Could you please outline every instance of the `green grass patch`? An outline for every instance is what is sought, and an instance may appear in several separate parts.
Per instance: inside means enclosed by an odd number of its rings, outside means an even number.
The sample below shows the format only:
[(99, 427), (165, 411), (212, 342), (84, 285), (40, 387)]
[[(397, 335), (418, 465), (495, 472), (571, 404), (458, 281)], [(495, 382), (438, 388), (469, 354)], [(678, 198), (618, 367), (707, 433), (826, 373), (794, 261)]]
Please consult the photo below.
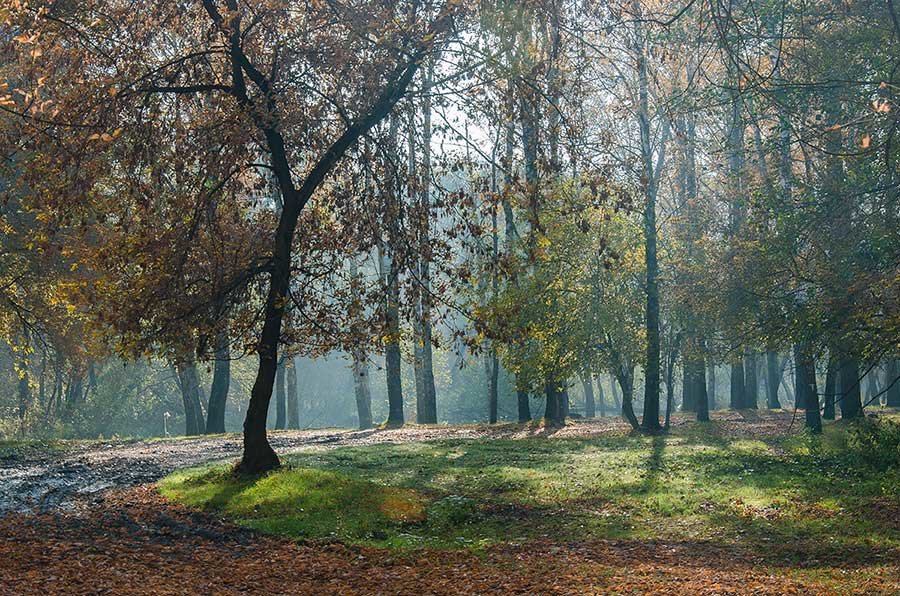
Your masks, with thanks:
[[(778, 552), (782, 558), (829, 555), (851, 551), (861, 558), (900, 547), (898, 528), (884, 521), (899, 511), (897, 466), (882, 465), (895, 447), (891, 433), (877, 430), (875, 439), (860, 439), (844, 425), (829, 425), (825, 435), (770, 439), (724, 439), (714, 423), (689, 427), (667, 437), (616, 436), (580, 439), (456, 440), (312, 450), (285, 456), (286, 467), (257, 480), (233, 478), (225, 468), (202, 468), (175, 473), (160, 484), (163, 494), (183, 503), (224, 514), (248, 526), (301, 539), (336, 539), (353, 543), (393, 547), (475, 548), (500, 542), (520, 542), (544, 537), (556, 540), (627, 539), (709, 540), (744, 544), (761, 552)], [(867, 464), (859, 449), (879, 450)]]

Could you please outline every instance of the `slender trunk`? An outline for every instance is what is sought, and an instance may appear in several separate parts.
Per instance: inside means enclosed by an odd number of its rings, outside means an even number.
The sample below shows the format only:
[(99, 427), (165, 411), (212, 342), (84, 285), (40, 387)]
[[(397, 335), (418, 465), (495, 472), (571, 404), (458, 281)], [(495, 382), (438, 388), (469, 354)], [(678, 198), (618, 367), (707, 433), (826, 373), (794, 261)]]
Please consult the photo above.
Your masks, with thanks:
[(599, 375), (595, 379), (597, 387), (597, 402), (599, 406), (599, 412), (601, 418), (606, 416), (605, 402), (605, 398), (604, 391), (602, 384), (602, 379)]
[(369, 384), (368, 363), (365, 352), (360, 349), (355, 349), (353, 355), (353, 365), (354, 387), (358, 417), (358, 425), (361, 431), (373, 427), (373, 420), (371, 408), (371, 396)]
[(488, 420), (490, 424), (495, 424), (498, 420), (498, 391), (499, 369), (499, 363), (495, 349), (492, 345), (485, 362), (487, 376), (488, 378)]
[(772, 351), (767, 351), (765, 355), (766, 359), (766, 385), (767, 405), (768, 409), (780, 409), (781, 407), (778, 396), (778, 391), (781, 380), (781, 375), (778, 361), (778, 357), (776, 353)]
[(431, 320), (430, 253), (431, 240), (430, 235), (431, 211), (431, 158), (432, 112), (431, 88), (434, 75), (434, 58), (431, 58), (425, 71), (423, 87), (423, 146), (422, 169), (423, 177), (421, 185), (422, 228), (420, 243), (422, 254), (420, 258), (421, 308), (422, 354), (422, 378), (424, 397), (420, 423), (437, 424), (436, 392), (433, 368), (433, 349), (432, 340), (433, 332)]
[(287, 402), (286, 406), (287, 414), (287, 428), (293, 430), (300, 430), (299, 409), (298, 380), (296, 364), (296, 359), (292, 357), (285, 363), (286, 373), (287, 395)]
[(622, 392), (621, 407), (622, 416), (631, 426), (633, 430), (639, 430), (640, 426), (634, 411), (632, 402), (633, 398), (633, 385), (634, 373), (633, 368), (629, 369), (623, 369), (615, 376), (618, 382)]
[(710, 410), (714, 410), (717, 408), (716, 395), (717, 388), (716, 385), (716, 366), (711, 357), (707, 366), (707, 385), (708, 405)]
[(642, 168), (642, 182), (645, 198), (643, 223), (645, 239), (646, 287), (646, 361), (644, 369), (645, 384), (642, 428), (646, 431), (654, 432), (659, 430), (660, 366), (659, 298), (658, 277), (656, 211), (656, 172), (654, 172), (650, 130), (648, 79), (640, 0), (634, 0), (633, 5), (635, 21), (635, 29), (639, 86), (639, 99), (638, 114), (641, 144)]
[[(386, 269), (386, 300), (385, 311), (388, 335), (385, 356), (386, 377), (389, 407), (387, 425), (391, 427), (401, 427), (404, 423), (404, 416), (401, 375), (400, 324), (399, 308), (400, 300), (400, 292), (399, 281), (400, 267), (395, 254), (399, 240), (399, 209), (395, 209), (388, 226), (389, 234), (386, 253), (388, 263)], [(393, 115), (390, 120), (390, 140), (396, 146), (398, 119)], [(397, 190), (392, 183), (388, 191), (390, 200), (399, 203)]]
[(282, 430), (286, 428), (286, 399), (285, 376), (285, 362), (286, 358), (283, 356), (278, 365), (276, 372), (275, 392), (276, 396), (276, 412), (275, 429)]
[(837, 370), (837, 359), (833, 350), (831, 350), (829, 356), (826, 372), (825, 386), (823, 398), (824, 400), (823, 418), (829, 420), (835, 420), (835, 402), (836, 392)]
[(223, 326), (216, 334), (215, 359), (214, 368), (207, 411), (207, 418), (205, 430), (206, 434), (216, 434), (225, 432), (225, 417), (227, 397), (230, 384), (230, 362), (229, 335), (227, 327)]
[(900, 408), (900, 362), (896, 359), (892, 358), (887, 362), (886, 369), (886, 403), (887, 407)]
[(20, 424), (20, 431), (24, 436), (25, 428), (25, 419), (31, 399), (31, 392), (29, 374), (29, 367), (28, 354), (30, 350), (30, 336), (28, 328), (23, 325), (23, 343), (19, 360), (16, 365), (18, 380), (17, 386), (18, 392), (18, 413)]
[[(620, 412), (624, 411), (622, 403), (620, 399), (619, 393), (620, 389), (619, 388), (621, 384), (618, 380), (618, 377), (615, 375), (610, 375), (610, 387), (613, 400), (613, 404), (615, 411)], [(617, 386), (617, 382), (619, 383)]]
[(695, 387), (695, 402), (697, 417), (697, 421), (705, 422), (710, 420), (709, 416), (710, 402), (705, 375), (705, 363), (703, 359), (691, 360), (691, 366), (693, 370), (692, 381)]

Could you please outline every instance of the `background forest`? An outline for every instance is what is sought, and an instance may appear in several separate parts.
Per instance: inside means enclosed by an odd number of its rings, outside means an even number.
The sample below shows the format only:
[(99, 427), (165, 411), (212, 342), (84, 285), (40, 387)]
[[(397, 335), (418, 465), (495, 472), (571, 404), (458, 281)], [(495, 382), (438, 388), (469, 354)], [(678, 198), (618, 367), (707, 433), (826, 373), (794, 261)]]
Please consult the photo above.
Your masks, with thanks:
[[(265, 378), (274, 403), (262, 413), (273, 428), (514, 421), (619, 415), (650, 432), (669, 422), (668, 412), (758, 408), (803, 409), (808, 428), (819, 430), (822, 418), (862, 416), (863, 408), (899, 407), (900, 269), (898, 91), (900, 26), (893, 2), (572, 2), (320, 4), (302, 12), (283, 2), (141, 4), (93, 1), (2, 4), (0, 74), (0, 332), (0, 437), (162, 436), (239, 430), (255, 383)], [(243, 30), (240, 53), (226, 41)]]

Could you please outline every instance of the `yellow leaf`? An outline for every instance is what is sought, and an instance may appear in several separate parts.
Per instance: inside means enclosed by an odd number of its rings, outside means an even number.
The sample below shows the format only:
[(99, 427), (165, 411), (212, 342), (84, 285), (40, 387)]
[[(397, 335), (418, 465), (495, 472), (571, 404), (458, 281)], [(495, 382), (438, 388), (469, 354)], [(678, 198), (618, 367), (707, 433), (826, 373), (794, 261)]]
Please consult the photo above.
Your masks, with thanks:
[(867, 149), (870, 147), (871, 143), (871, 136), (867, 133), (862, 137), (861, 142), (861, 146), (863, 149)]

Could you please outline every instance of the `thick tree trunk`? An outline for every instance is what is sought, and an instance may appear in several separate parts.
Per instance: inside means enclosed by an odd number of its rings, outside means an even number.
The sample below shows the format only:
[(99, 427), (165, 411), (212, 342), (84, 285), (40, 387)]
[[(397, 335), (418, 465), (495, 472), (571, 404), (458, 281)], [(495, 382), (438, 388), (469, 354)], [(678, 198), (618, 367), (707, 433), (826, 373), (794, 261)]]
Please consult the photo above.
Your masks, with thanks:
[(532, 414), (530, 408), (530, 402), (529, 393), (525, 390), (517, 389), (517, 399), (518, 421), (521, 423), (532, 421)]
[(683, 368), (682, 391), (682, 401), (681, 410), (685, 412), (691, 412), (696, 411), (696, 394), (694, 390), (695, 386), (692, 382), (691, 375), (691, 368), (686, 358)]
[(275, 387), (276, 403), (276, 410), (275, 429), (283, 431), (286, 427), (286, 400), (285, 373), (285, 358), (283, 357), (277, 366)]
[(798, 407), (803, 407), (805, 411), (805, 426), (811, 433), (822, 433), (822, 424), (819, 409), (819, 405), (815, 374), (815, 367), (813, 359), (805, 344), (794, 344), (795, 372), (795, 384)]
[(781, 380), (781, 373), (777, 354), (772, 351), (767, 351), (765, 356), (766, 358), (766, 387), (767, 409), (780, 409), (781, 407), (778, 396), (778, 391)]
[(714, 410), (717, 408), (716, 395), (717, 388), (716, 385), (716, 365), (710, 357), (707, 367), (707, 387), (708, 405), (710, 410)]
[(564, 426), (565, 424), (563, 396), (563, 392), (558, 382), (552, 380), (548, 380), (545, 385), (546, 405), (544, 419), (546, 425), (555, 427)]
[(300, 426), (299, 411), (298, 378), (295, 358), (291, 356), (285, 364), (287, 387), (287, 428), (293, 430), (299, 430)]
[(745, 393), (744, 370), (743, 360), (731, 364), (730, 408), (738, 410), (746, 407), (745, 402)]
[(225, 432), (225, 416), (227, 399), (230, 383), (230, 357), (228, 327), (224, 327), (216, 333), (215, 359), (214, 368), (207, 411), (206, 434), (217, 434)]
[(201, 434), (204, 430), (203, 414), (200, 399), (200, 386), (195, 361), (190, 357), (184, 361), (178, 363), (176, 368), (182, 395), (185, 418), (185, 436), (193, 436)]
[(745, 393), (744, 398), (744, 408), (754, 409), (758, 409), (758, 372), (757, 353), (753, 351), (748, 351), (744, 357), (744, 367), (745, 371), (744, 376)]
[(858, 361), (852, 358), (847, 357), (843, 357), (839, 365), (839, 381), (841, 388), (841, 394), (839, 398), (842, 419), (855, 419), (863, 416), (863, 409), (861, 399), (859, 365)]
[(369, 382), (368, 363), (365, 353), (360, 349), (356, 349), (353, 354), (353, 365), (354, 387), (358, 417), (358, 425), (360, 430), (372, 428), (373, 424), (373, 420), (371, 408), (371, 396)]

